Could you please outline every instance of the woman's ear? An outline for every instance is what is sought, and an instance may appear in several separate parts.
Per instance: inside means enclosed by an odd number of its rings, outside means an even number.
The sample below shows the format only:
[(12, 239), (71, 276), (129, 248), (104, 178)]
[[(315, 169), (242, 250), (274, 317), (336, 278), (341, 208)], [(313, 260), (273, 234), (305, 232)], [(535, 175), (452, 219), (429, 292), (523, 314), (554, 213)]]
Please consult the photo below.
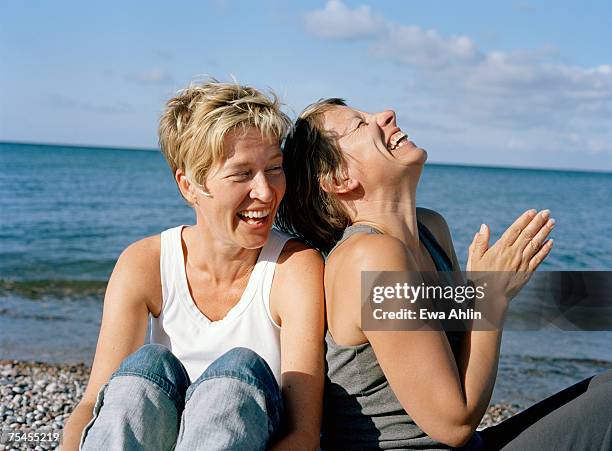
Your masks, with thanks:
[(322, 190), (328, 193), (341, 194), (345, 194), (354, 190), (358, 188), (359, 182), (356, 180), (347, 176), (344, 176), (340, 179), (334, 175), (330, 180), (321, 179), (321, 183), (320, 181)]
[(193, 185), (186, 176), (183, 170), (179, 168), (175, 173), (175, 179), (182, 196), (191, 204), (195, 204), (197, 201), (196, 191)]

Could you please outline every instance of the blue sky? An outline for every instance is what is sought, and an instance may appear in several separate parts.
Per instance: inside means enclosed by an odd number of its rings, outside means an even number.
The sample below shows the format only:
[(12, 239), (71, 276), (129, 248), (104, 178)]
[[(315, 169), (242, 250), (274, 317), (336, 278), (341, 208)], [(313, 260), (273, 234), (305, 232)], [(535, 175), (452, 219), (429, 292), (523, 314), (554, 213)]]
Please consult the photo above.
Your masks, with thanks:
[(612, 35), (612, 4), (608, 1), (570, 2), (544, 1), (428, 1), (277, 1), (119, 2), (111, 0), (104, 2), (49, 1), (1, 2), (0, 8), (0, 140), (128, 147), (156, 147), (156, 126), (165, 101), (192, 80), (210, 75), (226, 81), (232, 76), (242, 83), (276, 90), (292, 116), (318, 97), (340, 96), (365, 111), (396, 110), (399, 124), (416, 143), (428, 150), (430, 162), (603, 170), (612, 171)]

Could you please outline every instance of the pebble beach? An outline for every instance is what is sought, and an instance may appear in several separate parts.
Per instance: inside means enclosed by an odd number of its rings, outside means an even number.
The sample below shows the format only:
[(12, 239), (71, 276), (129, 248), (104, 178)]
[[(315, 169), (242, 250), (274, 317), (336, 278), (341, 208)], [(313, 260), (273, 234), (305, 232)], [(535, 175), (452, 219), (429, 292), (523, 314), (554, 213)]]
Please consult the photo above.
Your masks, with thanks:
[[(6, 441), (8, 432), (60, 432), (73, 409), (81, 398), (88, 380), (89, 368), (83, 364), (52, 364), (11, 360), (0, 360), (0, 422), (3, 435), (0, 451), (27, 449), (42, 450), (57, 449), (60, 445), (56, 442), (24, 442), (18, 443)], [(481, 423), (480, 428), (493, 425), (510, 417), (519, 410), (519, 405), (495, 404), (490, 406)]]
[(66, 420), (82, 396), (89, 374), (89, 368), (82, 364), (76, 365), (62, 364), (56, 365), (15, 361), (0, 360), (0, 421), (2, 432), (2, 443), (0, 443), (0, 450), (27, 449), (57, 449), (59, 444), (53, 441), (26, 443), (8, 442), (7, 432), (36, 432), (41, 433), (61, 431)]

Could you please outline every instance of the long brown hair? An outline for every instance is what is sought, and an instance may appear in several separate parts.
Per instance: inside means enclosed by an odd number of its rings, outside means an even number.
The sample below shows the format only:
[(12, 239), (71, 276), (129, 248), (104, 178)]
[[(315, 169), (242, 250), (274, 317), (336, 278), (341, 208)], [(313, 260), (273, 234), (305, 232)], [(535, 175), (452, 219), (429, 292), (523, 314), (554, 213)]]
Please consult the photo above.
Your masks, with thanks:
[(287, 136), (283, 145), (283, 166), (286, 177), (286, 192), (277, 214), (276, 223), (280, 229), (296, 236), (308, 245), (317, 249), (323, 253), (327, 253), (341, 237), (344, 230), (350, 223), (349, 215), (338, 198), (322, 189), (322, 184), (331, 184), (335, 178), (340, 179), (345, 169), (345, 164), (335, 138), (323, 129), (323, 114), (335, 106), (346, 106), (345, 101), (337, 97), (319, 101), (307, 107), (300, 115)]

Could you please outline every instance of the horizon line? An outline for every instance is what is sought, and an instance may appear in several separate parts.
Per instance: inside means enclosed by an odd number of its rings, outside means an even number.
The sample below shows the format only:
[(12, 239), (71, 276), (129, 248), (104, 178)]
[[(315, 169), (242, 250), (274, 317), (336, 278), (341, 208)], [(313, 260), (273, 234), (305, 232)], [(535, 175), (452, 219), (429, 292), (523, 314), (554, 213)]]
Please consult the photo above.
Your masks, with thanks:
[[(513, 170), (518, 169), (523, 170), (542, 171), (565, 172), (593, 173), (596, 174), (612, 174), (612, 170), (600, 169), (570, 168), (522, 166), (507, 165), (501, 166), (482, 164), (463, 163), (451, 162), (428, 162), (427, 165), (442, 166), (465, 167), (492, 169), (506, 169)], [(132, 147), (134, 146), (119, 147), (115, 146), (70, 144), (62, 143), (49, 143), (25, 141), (0, 140), (0, 144), (9, 144), (54, 147), (65, 147), (81, 149), (112, 150), (129, 151), (160, 152), (160, 148), (146, 147)]]

